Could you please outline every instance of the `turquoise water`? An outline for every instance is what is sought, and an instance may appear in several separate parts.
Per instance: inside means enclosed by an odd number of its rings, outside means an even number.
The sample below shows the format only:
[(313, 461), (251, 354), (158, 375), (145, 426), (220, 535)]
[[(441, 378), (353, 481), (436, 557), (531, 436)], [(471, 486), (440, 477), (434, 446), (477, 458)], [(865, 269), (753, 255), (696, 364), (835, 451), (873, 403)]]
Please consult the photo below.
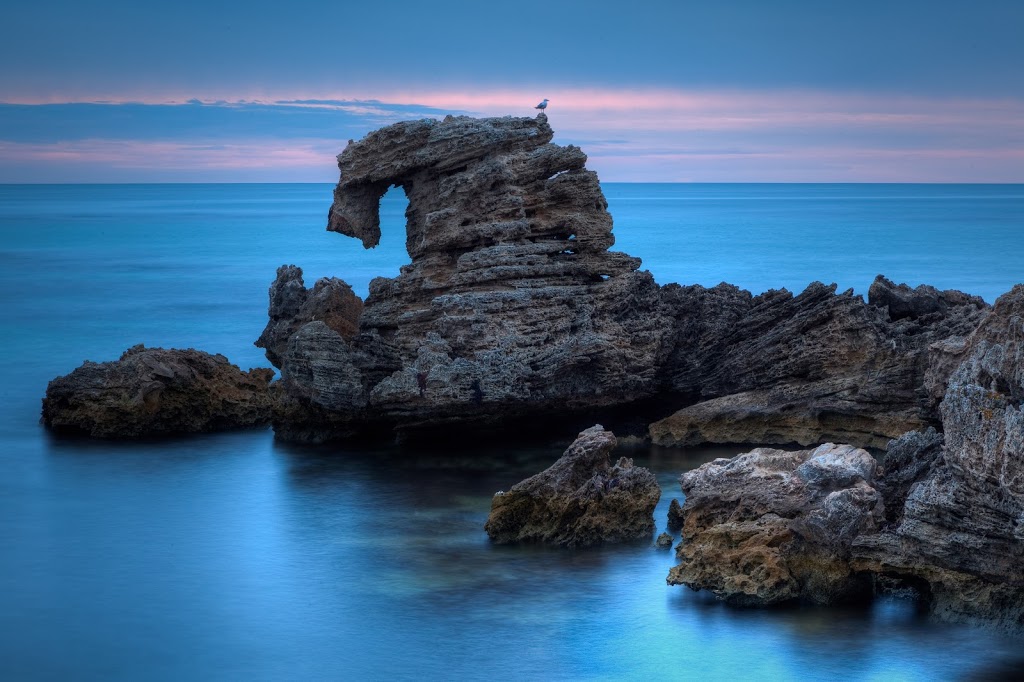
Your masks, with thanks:
[[(50, 438), (38, 425), (39, 402), (47, 381), (87, 360), (110, 360), (135, 343), (221, 351), (244, 368), (267, 364), (252, 343), (265, 323), (267, 288), (278, 265), (292, 262), (305, 268), (309, 285), (319, 276), (340, 275), (363, 294), (372, 276), (397, 274), (404, 254), (404, 196), (391, 192), (382, 206), (384, 239), (375, 251), (323, 229), (332, 188), (324, 185), (132, 185), (124, 186), (0, 186), (0, 351), (4, 380), (0, 387), (0, 679), (650, 679), (954, 679), (1015, 669), (1024, 643), (977, 630), (928, 623), (907, 603), (889, 600), (861, 610), (744, 611), (727, 608), (704, 595), (663, 583), (673, 556), (644, 545), (583, 551), (491, 547), (482, 529), (492, 493), (549, 464), (571, 439), (517, 445), (468, 443), (460, 450), (309, 448), (276, 443), (268, 429), (131, 445)], [(863, 293), (879, 271), (898, 281), (964, 289), (990, 300), (1024, 278), (1024, 186), (750, 185), (611, 185), (604, 187), (616, 222), (617, 248), (641, 257), (659, 282), (732, 282), (756, 291), (783, 286), (798, 291), (815, 278)], [(661, 525), (681, 471), (740, 449), (681, 451), (641, 448), (631, 454), (658, 474), (665, 492), (656, 515)]]

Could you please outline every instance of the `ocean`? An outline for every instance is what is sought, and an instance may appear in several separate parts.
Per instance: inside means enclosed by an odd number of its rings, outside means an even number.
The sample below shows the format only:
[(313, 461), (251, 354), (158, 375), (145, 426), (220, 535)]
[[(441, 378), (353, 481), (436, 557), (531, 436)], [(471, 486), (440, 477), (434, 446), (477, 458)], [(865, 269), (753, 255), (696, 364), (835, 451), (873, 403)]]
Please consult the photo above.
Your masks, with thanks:
[[(269, 428), (130, 444), (52, 437), (37, 422), (46, 382), (88, 360), (113, 360), (135, 343), (221, 352), (243, 368), (270, 365), (252, 344), (266, 323), (267, 289), (281, 263), (303, 266), (308, 287), (320, 276), (341, 276), (363, 296), (372, 277), (395, 275), (404, 262), (404, 196), (395, 189), (382, 200), (382, 244), (368, 252), (356, 241), (324, 230), (332, 189), (330, 185), (174, 185), (0, 185), (0, 354), (4, 380), (0, 387), (0, 679), (150, 680), (411, 679), (800, 679), (889, 680), (981, 679), (1020, 667), (1024, 642), (977, 629), (932, 623), (907, 602), (887, 598), (862, 609), (737, 610), (664, 580), (674, 555), (645, 544), (574, 551), (491, 545), (482, 529), (492, 494), (553, 463), (575, 434), (555, 442), (470, 442), (441, 451), (408, 444), (371, 450), (342, 446), (301, 446), (277, 442)], [(815, 279), (863, 294), (879, 272), (898, 282), (960, 289), (991, 301), (1024, 278), (1024, 185), (821, 185), (605, 184), (617, 240), (615, 248), (640, 257), (659, 283), (733, 283), (756, 292), (785, 287), (797, 293)], [(635, 446), (628, 453), (657, 474), (664, 493), (655, 516), (662, 527), (681, 472), (748, 447), (679, 450)]]

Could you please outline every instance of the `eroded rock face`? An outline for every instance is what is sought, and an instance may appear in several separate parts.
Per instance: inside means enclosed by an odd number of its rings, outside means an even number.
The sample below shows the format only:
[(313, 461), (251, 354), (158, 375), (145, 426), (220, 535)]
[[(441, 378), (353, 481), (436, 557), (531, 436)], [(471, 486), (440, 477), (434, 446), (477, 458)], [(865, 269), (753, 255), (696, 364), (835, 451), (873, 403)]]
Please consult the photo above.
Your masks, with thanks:
[(671, 572), (670, 581), (712, 590), (727, 601), (744, 604), (769, 604), (796, 598), (824, 603), (863, 594), (869, 581), (878, 588), (909, 587), (918, 592), (934, 614), (946, 620), (967, 621), (1019, 631), (1024, 628), (1024, 449), (1024, 284), (1001, 297), (979, 327), (959, 343), (964, 359), (949, 378), (941, 409), (943, 433), (930, 428), (891, 440), (879, 475), (867, 454), (848, 447), (825, 458), (765, 449), (708, 464), (684, 476), (683, 542), (678, 551), (683, 562)]
[(902, 458), (916, 481), (908, 488), (902, 513), (885, 532), (858, 538), (855, 548), (857, 568), (924, 585), (934, 613), (947, 619), (997, 623), (1011, 629), (1024, 629), (1024, 468), (1024, 286), (1019, 285), (998, 300), (992, 313), (964, 343), (965, 359), (950, 378), (941, 409), (945, 443), (941, 450), (929, 434), (908, 434)]
[(873, 484), (877, 464), (870, 454), (853, 446), (828, 444), (795, 453), (762, 447), (730, 459), (718, 459), (680, 477), (684, 495), (682, 541), (676, 551), (681, 563), (669, 571), (668, 584), (684, 584), (696, 590), (707, 589), (728, 603), (748, 606), (777, 604), (796, 600), (819, 604), (831, 604), (870, 595), (871, 583), (850, 570), (850, 547), (859, 533), (876, 531), (883, 518), (882, 497)]
[(608, 457), (617, 444), (614, 434), (597, 425), (580, 433), (558, 461), (546, 470), (515, 485), (508, 491), (495, 494), (485, 529), (492, 540), (498, 543), (537, 542), (572, 547), (611, 543), (650, 538), (655, 528), (653, 511), (660, 497), (660, 488), (654, 475), (645, 468), (634, 466), (631, 459), (621, 458), (613, 466)]
[[(913, 289), (880, 277), (871, 285), (868, 300), (817, 282), (798, 295), (783, 290), (754, 295), (731, 285), (658, 287), (636, 259), (613, 251), (612, 221), (596, 175), (585, 169), (586, 156), (576, 147), (556, 145), (545, 115), (534, 118), (449, 118), (398, 123), (350, 144), (338, 158), (340, 173), (327, 228), (376, 246), (380, 239), (379, 200), (391, 185), (401, 186), (409, 199), (405, 241), (411, 261), (395, 279), (375, 278), (361, 315), (342, 315), (348, 324), (358, 317), (358, 329), (341, 330), (327, 319), (327, 303), (305, 292), (295, 268), (282, 268), (271, 290), (271, 322), (259, 343), (282, 371), (285, 400), (276, 428), (286, 438), (325, 440), (375, 425), (405, 433), (441, 428), (450, 423), (485, 425), (527, 417), (572, 416), (595, 410), (663, 401), (665, 418), (650, 426), (651, 439), (662, 445), (732, 442), (817, 444), (826, 440), (883, 448), (891, 437), (938, 423), (938, 403), (950, 373), (959, 365), (961, 344), (989, 311), (979, 298), (923, 286)], [(314, 320), (326, 322), (338, 335), (299, 331)], [(324, 382), (326, 376), (344, 377), (337, 391)]]
[(291, 265), (278, 267), (277, 276), (270, 289), (269, 321), (255, 345), (265, 349), (268, 360), (276, 367), (280, 368), (291, 337), (308, 322), (319, 321), (344, 339), (348, 339), (356, 334), (364, 304), (347, 283), (337, 278), (320, 278), (311, 290), (305, 288), (301, 268)]
[[(653, 442), (663, 445), (693, 445), (704, 442), (732, 443), (744, 442), (811, 445), (827, 440), (883, 449), (891, 438), (936, 422), (935, 402), (922, 392), (931, 344), (972, 331), (989, 311), (983, 300), (954, 291), (940, 292), (928, 286), (912, 290), (879, 276), (871, 286), (868, 303), (848, 291), (837, 295), (835, 286), (813, 283), (797, 297), (782, 289), (755, 296), (725, 283), (715, 288), (666, 286), (664, 300), (674, 318), (673, 349), (667, 365), (673, 391), (696, 398), (695, 404), (649, 426)], [(935, 366), (936, 382), (943, 370)]]
[(259, 425), (270, 422), (273, 401), (269, 384), (274, 374), (272, 369), (254, 369), (244, 373), (224, 357), (195, 350), (168, 350), (137, 345), (127, 350), (118, 361), (98, 363), (88, 361), (68, 375), (56, 378), (49, 383), (43, 403), (42, 418), (45, 425), (57, 431), (76, 432), (103, 438), (134, 438), (155, 435), (212, 431)]
[[(640, 260), (607, 250), (614, 243), (611, 220), (596, 174), (583, 168), (587, 157), (576, 147), (555, 145), (545, 115), (534, 118), (475, 119), (464, 117), (398, 123), (350, 144), (338, 158), (341, 174), (327, 228), (359, 239), (369, 248), (380, 241), (378, 202), (390, 185), (402, 186), (407, 196), (407, 249), (412, 260), (395, 279), (373, 279), (356, 335), (305, 334), (296, 310), (300, 293), (293, 270), (281, 269), (271, 291), (271, 324), (262, 342), (280, 363), (289, 407), (277, 430), (287, 436), (328, 438), (338, 434), (337, 423), (391, 422), (403, 430), (453, 421), (486, 423), (528, 414), (562, 413), (627, 403), (653, 394), (659, 386), (657, 357), (669, 326), (659, 315), (659, 291), (649, 273), (637, 271)], [(333, 391), (309, 375), (325, 376), (326, 364), (347, 383), (343, 391)]]

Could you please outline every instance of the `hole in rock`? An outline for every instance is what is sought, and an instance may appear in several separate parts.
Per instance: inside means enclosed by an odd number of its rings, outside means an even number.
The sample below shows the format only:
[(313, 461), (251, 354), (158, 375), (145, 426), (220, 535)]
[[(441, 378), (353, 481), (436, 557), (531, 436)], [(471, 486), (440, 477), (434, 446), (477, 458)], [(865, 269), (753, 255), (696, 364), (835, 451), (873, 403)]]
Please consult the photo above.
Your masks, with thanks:
[[(355, 270), (361, 278), (368, 270), (369, 279), (380, 276), (387, 277), (397, 277), (401, 266), (410, 264), (411, 260), (407, 247), (407, 220), (411, 219), (407, 194), (403, 187), (393, 186), (381, 198), (379, 206), (381, 237), (377, 247), (363, 252), (359, 257), (346, 262), (344, 267), (348, 270)], [(344, 279), (346, 274), (338, 273)]]

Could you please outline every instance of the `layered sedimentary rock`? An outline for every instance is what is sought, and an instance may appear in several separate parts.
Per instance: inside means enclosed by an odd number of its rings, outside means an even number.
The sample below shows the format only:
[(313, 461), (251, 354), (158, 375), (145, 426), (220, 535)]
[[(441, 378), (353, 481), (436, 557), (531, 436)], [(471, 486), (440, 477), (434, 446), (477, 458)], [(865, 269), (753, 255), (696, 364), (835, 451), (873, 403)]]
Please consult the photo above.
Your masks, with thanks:
[[(674, 316), (673, 349), (666, 366), (674, 392), (695, 397), (696, 403), (650, 425), (652, 441), (664, 445), (692, 445), (704, 442), (798, 443), (806, 446), (827, 440), (883, 448), (891, 438), (936, 421), (936, 401), (922, 391), (932, 344), (970, 333), (986, 315), (989, 307), (979, 298), (923, 286), (913, 289), (878, 277), (870, 288), (867, 304), (850, 290), (836, 296), (835, 287), (814, 283), (796, 297), (784, 290), (753, 296), (726, 283), (713, 288), (666, 286), (664, 301)], [(941, 382), (942, 368), (935, 366), (933, 372)]]
[(514, 485), (509, 491), (495, 494), (485, 529), (492, 540), (498, 543), (535, 542), (573, 547), (651, 538), (655, 526), (652, 513), (660, 497), (660, 488), (654, 475), (645, 468), (634, 466), (632, 460), (624, 457), (612, 466), (609, 456), (617, 443), (614, 434), (597, 425), (580, 433), (558, 461), (546, 470)]
[(269, 358), (281, 367), (286, 398), (277, 429), (284, 436), (314, 439), (343, 435), (368, 423), (387, 423), (407, 430), (452, 421), (483, 422), (627, 403), (653, 394), (660, 387), (658, 355), (669, 326), (659, 313), (659, 291), (649, 273), (637, 271), (639, 260), (610, 250), (612, 222), (596, 174), (583, 168), (587, 157), (576, 147), (551, 144), (552, 132), (543, 114), (535, 118), (475, 119), (464, 117), (397, 123), (350, 144), (338, 158), (341, 174), (327, 228), (357, 238), (370, 248), (380, 239), (378, 204), (388, 187), (400, 185), (408, 196), (407, 248), (412, 261), (396, 279), (373, 279), (356, 334), (349, 338), (287, 312), (296, 307), (275, 302), (289, 299), (296, 280), (289, 270), (280, 271), (271, 291), (273, 321), (265, 334)]
[(879, 589), (910, 587), (917, 591), (937, 616), (945, 619), (998, 625), (1016, 631), (1024, 628), (1024, 440), (1024, 286), (1019, 285), (998, 300), (992, 312), (975, 331), (958, 343), (965, 358), (948, 379), (941, 407), (943, 434), (933, 429), (907, 433), (890, 442), (878, 477), (868, 454), (845, 446), (847, 455), (816, 463), (813, 476), (801, 470), (817, 460), (813, 455), (762, 449), (728, 460), (718, 460), (684, 476), (683, 541), (678, 552), (682, 563), (672, 570), (669, 581), (712, 590), (726, 600), (746, 604), (767, 604), (797, 598), (824, 603), (862, 594), (869, 579)]
[(873, 487), (876, 462), (868, 452), (848, 445), (825, 444), (813, 450), (794, 452), (760, 448), (731, 459), (718, 459), (682, 476), (681, 485), (684, 493), (682, 541), (676, 552), (681, 564), (671, 569), (667, 582), (707, 590), (729, 603), (740, 605), (768, 605), (797, 600), (820, 604), (841, 602), (870, 594), (872, 584), (850, 568), (851, 545), (859, 533), (876, 531), (883, 519), (882, 495)]
[(999, 623), (1011, 629), (1024, 629), (1024, 464), (1024, 286), (1019, 285), (998, 300), (991, 315), (963, 342), (965, 359), (950, 377), (941, 408), (944, 442), (936, 433), (908, 434), (894, 445), (900, 456), (887, 463), (886, 484), (890, 490), (906, 490), (905, 502), (882, 533), (862, 536), (855, 542), (856, 568), (908, 582), (925, 592), (934, 612), (945, 619)]
[(783, 289), (756, 296), (732, 286), (657, 286), (635, 258), (613, 251), (612, 221), (596, 175), (584, 167), (586, 156), (577, 147), (555, 145), (545, 118), (449, 118), (398, 123), (350, 143), (338, 159), (340, 174), (327, 227), (374, 247), (380, 240), (379, 199), (391, 186), (401, 186), (408, 198), (406, 244), (411, 261), (395, 279), (375, 278), (355, 331), (351, 314), (344, 316), (347, 332), (331, 324), (324, 299), (304, 290), (293, 269), (283, 267), (271, 289), (271, 321), (260, 342), (282, 372), (285, 399), (276, 425), (283, 437), (319, 440), (379, 427), (407, 432), (452, 422), (484, 424), (528, 416), (557, 416), (658, 401), (665, 417), (649, 429), (655, 443), (684, 445), (702, 442), (818, 443), (831, 440), (878, 447), (907, 430), (937, 424), (938, 395), (921, 389), (927, 380), (938, 387), (955, 367), (958, 344), (984, 318), (988, 307), (978, 298), (922, 286), (914, 289), (878, 278), (867, 300), (816, 282), (796, 297)]
[(348, 339), (356, 334), (363, 307), (363, 301), (354, 294), (348, 284), (337, 278), (320, 278), (311, 290), (304, 287), (302, 268), (292, 265), (278, 267), (277, 277), (270, 291), (269, 322), (255, 345), (265, 349), (268, 359), (276, 366), (280, 366), (290, 338), (303, 326), (314, 321), (319, 321), (343, 338)]
[(264, 424), (270, 421), (273, 401), (269, 385), (274, 373), (269, 369), (253, 369), (245, 373), (221, 355), (211, 355), (201, 351), (152, 348), (137, 345), (127, 350), (118, 361), (98, 363), (88, 361), (72, 372), (50, 381), (43, 400), (42, 418), (45, 425), (59, 431), (76, 432), (103, 438), (129, 438), (176, 433), (213, 431)]

